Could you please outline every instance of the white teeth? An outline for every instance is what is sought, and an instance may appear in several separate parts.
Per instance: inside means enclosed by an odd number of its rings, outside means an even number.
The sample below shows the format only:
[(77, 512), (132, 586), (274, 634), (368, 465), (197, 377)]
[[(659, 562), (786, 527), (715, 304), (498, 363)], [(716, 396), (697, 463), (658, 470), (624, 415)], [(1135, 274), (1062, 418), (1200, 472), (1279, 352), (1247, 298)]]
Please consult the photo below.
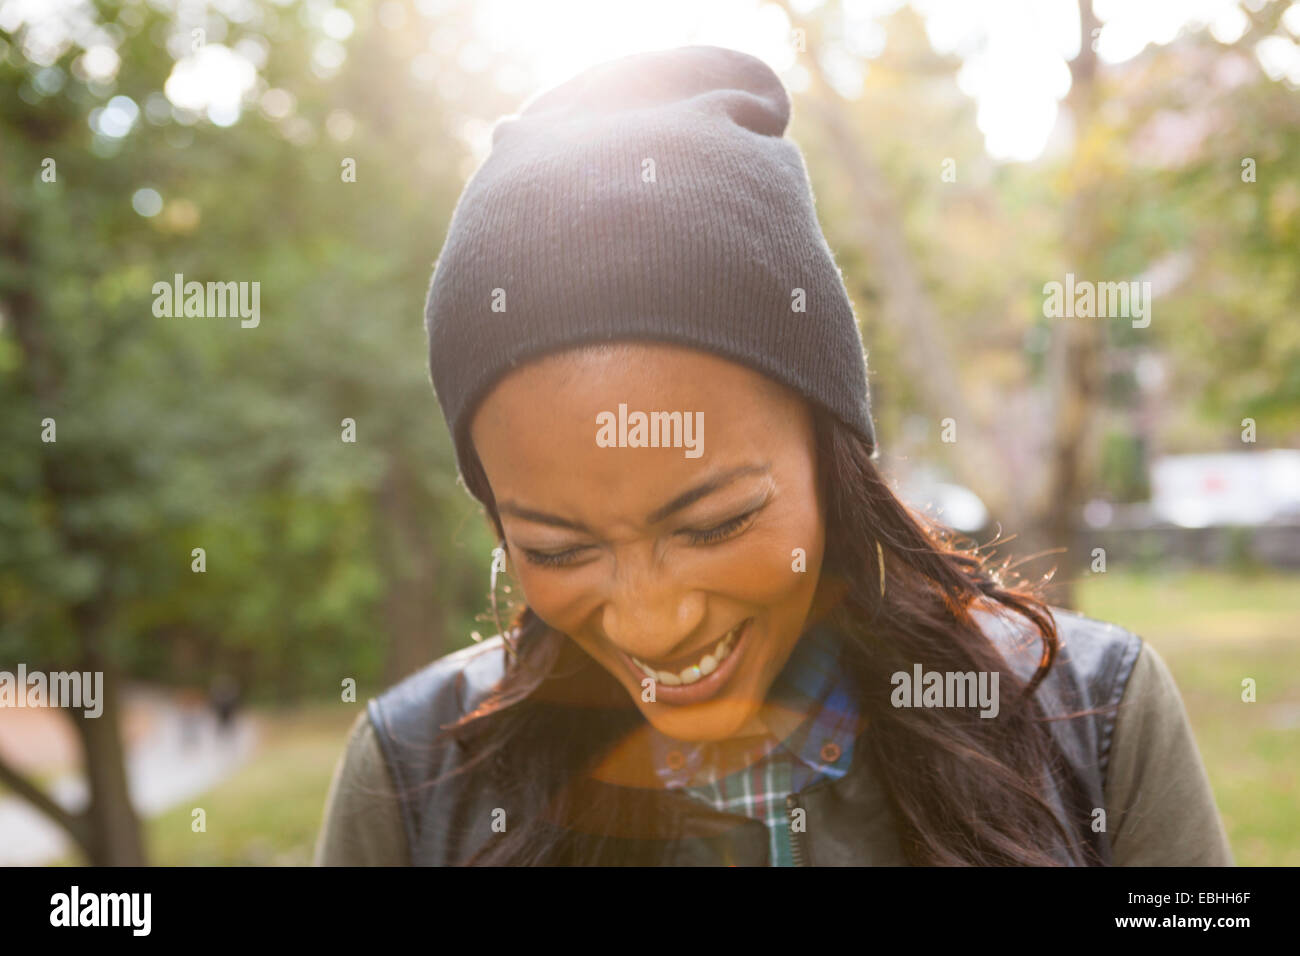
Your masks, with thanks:
[(731, 654), (736, 637), (744, 622), (730, 631), (710, 652), (706, 653), (697, 664), (685, 668), (676, 674), (666, 671), (658, 671), (633, 656), (632, 661), (649, 677), (667, 686), (679, 686), (692, 684), (711, 673)]

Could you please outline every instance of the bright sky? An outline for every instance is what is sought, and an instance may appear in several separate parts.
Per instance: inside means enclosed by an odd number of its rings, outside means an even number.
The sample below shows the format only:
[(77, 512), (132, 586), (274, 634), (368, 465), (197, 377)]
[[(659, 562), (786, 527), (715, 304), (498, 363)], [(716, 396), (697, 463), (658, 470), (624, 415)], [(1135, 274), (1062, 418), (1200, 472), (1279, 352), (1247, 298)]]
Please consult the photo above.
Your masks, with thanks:
[[(716, 43), (752, 52), (773, 66), (796, 92), (807, 83), (791, 38), (790, 22), (780, 7), (754, 0), (658, 0), (651, 8), (593, 0), (480, 0), (476, 7), (483, 47), (461, 53), (472, 62), (526, 56), (542, 88), (557, 83), (590, 65), (622, 54), (689, 43)], [(1001, 160), (1032, 160), (1041, 154), (1056, 123), (1058, 105), (1071, 85), (1067, 61), (1079, 52), (1080, 26), (1076, 0), (913, 0), (912, 6), (923, 15), (932, 45), (940, 52), (957, 54), (965, 63), (959, 75), (960, 88), (978, 102), (977, 119), (990, 155)], [(1214, 37), (1227, 43), (1239, 38), (1248, 23), (1236, 0), (1097, 0), (1096, 12), (1103, 25), (1092, 41), (1103, 62), (1118, 63), (1137, 55), (1149, 43), (1168, 43), (1185, 27), (1210, 26)], [(834, 84), (851, 97), (886, 38), (878, 20), (901, 6), (904, 0), (842, 0), (852, 55), (825, 63)], [(1272, 76), (1280, 71), (1300, 86), (1300, 47), (1291, 43), (1264, 51)], [(1300, 5), (1297, 1), (1286, 20), (1294, 35), (1300, 36)], [(817, 7), (820, 0), (791, 0), (796, 12)], [(439, 0), (423, 0), (421, 7), (432, 14), (440, 8)]]
[[(807, 81), (785, 12), (764, 0), (657, 0), (651, 5), (610, 0), (474, 0), (475, 41), (449, 50), (435, 26), (452, 0), (415, 0), (424, 22), (408, 23), (397, 0), (382, 0), (374, 10), (385, 29), (428, 31), (431, 49), (415, 65), (433, 80), (446, 57), (455, 57), (465, 69), (479, 71), (521, 101), (533, 91), (559, 83), (590, 65), (628, 53), (694, 43), (722, 44), (753, 53), (768, 62), (797, 93)], [(963, 58), (958, 85), (977, 102), (977, 121), (990, 155), (1001, 160), (1031, 160), (1044, 153), (1070, 82), (1067, 60), (1077, 53), (1081, 39), (1076, 0), (913, 0), (936, 50)], [(258, 69), (275, 52), (252, 40), (226, 47), (219, 35), (192, 49), (189, 30), (177, 30), (170, 45), (178, 62), (164, 89), (169, 100), (224, 126), (237, 122)], [(1091, 41), (1103, 62), (1117, 63), (1137, 55), (1149, 43), (1168, 43), (1184, 28), (1209, 27), (1214, 38), (1231, 43), (1247, 26), (1237, 0), (1096, 0), (1096, 11), (1104, 27)], [(11, 31), (23, 21), (39, 25), (28, 33), (25, 51), (35, 62), (51, 62), (70, 35), (89, 50), (81, 62), (87, 72), (110, 80), (119, 64), (109, 36), (88, 26), (88, 0), (0, 0), (0, 27)], [(899, 7), (904, 0), (843, 0), (848, 52), (824, 62), (831, 81), (851, 97), (886, 39), (878, 20)], [(341, 68), (355, 23), (329, 0), (271, 0), (279, 7), (293, 7), (318, 33), (311, 68), (324, 77)], [(1270, 76), (1300, 86), (1300, 0), (1295, 0), (1283, 21), (1290, 36), (1271, 37), (1253, 51)], [(140, 110), (120, 96), (95, 115), (91, 123), (107, 137), (127, 135)], [(248, 19), (249, 0), (149, 0), (150, 5), (187, 11), (209, 5), (237, 23)], [(790, 0), (799, 12), (818, 5), (820, 0)], [(276, 108), (286, 109), (282, 92), (273, 90)]]

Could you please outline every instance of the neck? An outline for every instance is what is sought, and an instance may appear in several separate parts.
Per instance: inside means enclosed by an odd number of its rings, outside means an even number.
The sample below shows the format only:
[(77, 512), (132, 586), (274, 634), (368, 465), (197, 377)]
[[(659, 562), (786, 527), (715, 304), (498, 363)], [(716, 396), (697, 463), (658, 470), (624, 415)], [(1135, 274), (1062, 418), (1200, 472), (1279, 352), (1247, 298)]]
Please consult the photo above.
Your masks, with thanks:
[[(703, 746), (705, 759), (713, 763), (719, 776), (725, 776), (753, 765), (789, 736), (808, 715), (794, 710), (785, 705), (767, 701), (735, 735), (720, 741), (698, 742), (683, 741), (687, 747)], [(665, 785), (654, 768), (655, 752), (651, 744), (654, 732), (650, 722), (643, 722), (609, 751), (590, 774), (594, 779), (621, 786), (661, 789)]]

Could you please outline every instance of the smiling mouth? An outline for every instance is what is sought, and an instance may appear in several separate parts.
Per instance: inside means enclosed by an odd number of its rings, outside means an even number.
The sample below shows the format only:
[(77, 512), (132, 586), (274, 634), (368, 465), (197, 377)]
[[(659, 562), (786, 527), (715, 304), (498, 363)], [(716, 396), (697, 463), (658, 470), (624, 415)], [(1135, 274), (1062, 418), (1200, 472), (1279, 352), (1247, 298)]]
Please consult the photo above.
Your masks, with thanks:
[(693, 656), (680, 659), (673, 664), (656, 667), (630, 655), (623, 654), (645, 676), (666, 687), (690, 686), (714, 673), (733, 654), (738, 640), (750, 618), (737, 624), (715, 643), (696, 652)]

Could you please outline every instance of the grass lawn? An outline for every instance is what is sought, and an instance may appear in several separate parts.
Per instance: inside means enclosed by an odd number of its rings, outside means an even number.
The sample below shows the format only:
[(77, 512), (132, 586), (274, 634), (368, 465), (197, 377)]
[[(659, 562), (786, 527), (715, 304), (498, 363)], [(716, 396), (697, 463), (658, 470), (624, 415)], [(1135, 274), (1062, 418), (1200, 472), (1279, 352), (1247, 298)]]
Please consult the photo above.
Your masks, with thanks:
[[(1238, 865), (1300, 865), (1300, 801), (1297, 797), (1297, 778), (1300, 774), (1300, 575), (1263, 574), (1246, 576), (1204, 571), (1144, 576), (1114, 570), (1087, 578), (1076, 598), (1083, 613), (1124, 626), (1150, 642), (1165, 660), (1179, 685)], [(1242, 680), (1253, 677), (1256, 685), (1256, 703), (1242, 702)]]
[[(257, 755), (237, 773), (206, 794), (149, 822), (147, 830), (151, 862), (163, 865), (310, 865), (331, 775), (344, 746), (347, 730), (364, 703), (352, 704), (325, 704), (294, 711), (260, 713), (262, 745)], [(191, 811), (196, 805), (206, 810), (206, 833), (191, 833)]]
[[(1300, 865), (1300, 822), (1296, 788), (1300, 754), (1300, 575), (1241, 576), (1206, 571), (1147, 577), (1114, 569), (1086, 580), (1077, 595), (1082, 612), (1124, 626), (1151, 642), (1165, 659), (1180, 687), (1239, 865)], [(262, 745), (254, 759), (213, 790), (146, 823), (150, 862), (165, 865), (309, 865), (331, 774), (344, 745), (346, 731), (363, 704), (352, 705), (325, 704), (292, 711), (258, 711)], [(190, 810), (198, 805), (207, 812), (207, 832), (192, 833)], [(1241, 681), (1248, 676), (1257, 682), (1257, 703), (1241, 702)]]

